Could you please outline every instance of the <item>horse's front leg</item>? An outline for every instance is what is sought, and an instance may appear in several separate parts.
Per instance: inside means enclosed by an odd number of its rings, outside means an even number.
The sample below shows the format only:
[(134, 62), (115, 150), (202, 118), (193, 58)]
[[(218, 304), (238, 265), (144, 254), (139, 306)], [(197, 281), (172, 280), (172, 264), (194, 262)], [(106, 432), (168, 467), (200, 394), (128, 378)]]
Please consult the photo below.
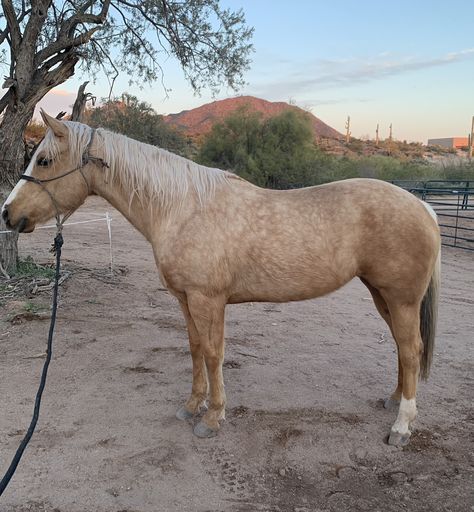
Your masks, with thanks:
[(194, 428), (194, 434), (199, 437), (212, 437), (216, 435), (219, 428), (219, 422), (225, 418), (225, 405), (226, 401), (222, 368), (224, 356), (224, 318), (226, 301), (220, 297), (208, 297), (198, 291), (187, 295), (189, 312), (196, 328), (209, 379), (210, 390), (209, 401), (209, 408), (201, 420)]
[(208, 393), (208, 382), (207, 373), (200, 341), (199, 334), (190, 313), (187, 303), (179, 301), (186, 321), (193, 366), (193, 378), (191, 395), (183, 407), (176, 412), (176, 417), (181, 420), (191, 419), (194, 415), (198, 414), (201, 409), (205, 404)]

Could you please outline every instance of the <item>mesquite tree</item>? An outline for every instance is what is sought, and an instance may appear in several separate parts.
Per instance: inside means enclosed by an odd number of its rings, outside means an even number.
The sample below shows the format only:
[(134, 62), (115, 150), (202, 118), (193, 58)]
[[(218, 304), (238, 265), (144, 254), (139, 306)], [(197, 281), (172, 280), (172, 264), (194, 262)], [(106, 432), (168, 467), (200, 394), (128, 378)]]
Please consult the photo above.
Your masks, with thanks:
[[(78, 68), (89, 75), (96, 76), (101, 70), (112, 84), (121, 71), (141, 83), (161, 80), (164, 88), (164, 77), (161, 63), (171, 55), (178, 60), (191, 87), (198, 92), (203, 86), (215, 91), (222, 85), (237, 89), (243, 82), (243, 73), (249, 66), (249, 57), (252, 47), (250, 42), (253, 30), (246, 25), (243, 12), (223, 9), (217, 0), (1, 0), (3, 11), (0, 15), (0, 57), (7, 70), (3, 87), (7, 91), (0, 99), (0, 195), (14, 183), (22, 169), (24, 154), (23, 133), (39, 100), (49, 91), (74, 75)], [(0, 240), (0, 263), (7, 244), (5, 237)]]

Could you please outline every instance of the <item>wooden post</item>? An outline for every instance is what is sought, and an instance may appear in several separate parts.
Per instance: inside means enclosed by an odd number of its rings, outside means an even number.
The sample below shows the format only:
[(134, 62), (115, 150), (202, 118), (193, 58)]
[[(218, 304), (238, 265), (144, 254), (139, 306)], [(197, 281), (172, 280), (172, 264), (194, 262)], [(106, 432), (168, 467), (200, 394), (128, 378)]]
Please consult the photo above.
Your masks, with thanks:
[[(0, 233), (0, 246), (1, 250), (0, 259), (0, 277), (8, 278), (15, 273), (17, 266), (17, 260), (18, 250), (17, 246), (18, 234), (15, 230), (7, 233)], [(3, 204), (10, 192), (8, 188), (0, 187), (0, 204)], [(0, 231), (9, 231), (2, 219), (0, 217)]]
[(350, 140), (351, 133), (350, 130), (350, 116), (348, 116), (347, 119), (345, 126), (346, 130), (346, 143), (349, 144)]
[(379, 125), (377, 122), (376, 133), (376, 135), (375, 144), (377, 148), (379, 145)]
[(82, 122), (83, 118), (84, 111), (87, 101), (91, 101), (94, 106), (96, 98), (90, 93), (85, 93), (85, 89), (89, 82), (85, 81), (79, 88), (75, 102), (73, 107), (71, 120), (79, 122)]

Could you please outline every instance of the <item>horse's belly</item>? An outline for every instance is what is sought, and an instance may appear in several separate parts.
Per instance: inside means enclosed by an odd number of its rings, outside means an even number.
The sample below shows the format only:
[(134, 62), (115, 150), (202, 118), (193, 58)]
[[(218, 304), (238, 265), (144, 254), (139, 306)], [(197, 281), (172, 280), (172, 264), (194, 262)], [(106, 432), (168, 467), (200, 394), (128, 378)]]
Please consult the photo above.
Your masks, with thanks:
[(353, 275), (345, 276), (330, 276), (323, 278), (319, 276), (307, 276), (302, 279), (268, 279), (264, 281), (255, 281), (252, 283), (242, 283), (233, 290), (228, 299), (228, 303), (255, 302), (285, 302), (305, 300), (325, 295), (338, 289), (352, 279)]

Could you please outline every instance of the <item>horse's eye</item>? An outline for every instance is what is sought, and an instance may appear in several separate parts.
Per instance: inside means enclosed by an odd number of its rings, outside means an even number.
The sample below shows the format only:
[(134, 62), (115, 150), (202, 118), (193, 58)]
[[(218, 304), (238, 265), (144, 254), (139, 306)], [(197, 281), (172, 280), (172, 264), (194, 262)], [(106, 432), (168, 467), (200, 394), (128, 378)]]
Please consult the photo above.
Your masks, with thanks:
[(37, 163), (38, 166), (42, 166), (45, 167), (49, 166), (51, 164), (52, 160), (44, 157), (40, 158), (38, 158)]

